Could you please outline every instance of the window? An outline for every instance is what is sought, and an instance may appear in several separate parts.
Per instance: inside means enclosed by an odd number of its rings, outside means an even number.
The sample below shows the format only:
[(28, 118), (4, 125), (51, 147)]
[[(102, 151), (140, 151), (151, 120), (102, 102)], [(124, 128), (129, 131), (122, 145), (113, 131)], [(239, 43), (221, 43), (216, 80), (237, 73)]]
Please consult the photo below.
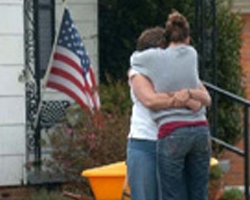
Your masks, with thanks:
[(36, 59), (38, 59), (37, 65), (39, 66), (40, 73), (40, 77), (41, 79), (44, 75), (46, 71), (50, 57), (54, 40), (55, 34), (55, 4), (54, 0), (38, 0), (37, 19), (37, 31), (38, 37), (35, 38), (39, 40), (40, 41), (37, 41), (38, 46), (37, 47), (38, 54)]

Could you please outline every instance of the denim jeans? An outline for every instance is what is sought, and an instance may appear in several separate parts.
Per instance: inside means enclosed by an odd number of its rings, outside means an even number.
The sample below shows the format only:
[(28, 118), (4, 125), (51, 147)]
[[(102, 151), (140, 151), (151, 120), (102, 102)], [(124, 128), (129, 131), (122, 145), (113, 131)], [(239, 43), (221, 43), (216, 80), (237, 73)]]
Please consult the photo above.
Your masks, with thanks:
[[(190, 126), (178, 128), (169, 135), (164, 138), (158, 140), (157, 145), (157, 173), (159, 181), (160, 200), (182, 200), (184, 196), (187, 196), (183, 199), (192, 200), (207, 200), (207, 187), (208, 181), (211, 149), (210, 134), (208, 126)], [(187, 189), (183, 194), (183, 188)]]
[(158, 200), (158, 190), (156, 176), (156, 141), (143, 140), (135, 139), (129, 139), (127, 146), (127, 158), (128, 180), (130, 188), (130, 200)]

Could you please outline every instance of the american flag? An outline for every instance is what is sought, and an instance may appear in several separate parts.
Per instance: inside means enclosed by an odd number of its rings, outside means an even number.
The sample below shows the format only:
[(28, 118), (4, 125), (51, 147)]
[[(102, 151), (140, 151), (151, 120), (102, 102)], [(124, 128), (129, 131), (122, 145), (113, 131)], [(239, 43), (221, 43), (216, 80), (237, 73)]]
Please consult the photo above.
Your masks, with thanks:
[(62, 20), (58, 34), (58, 38), (55, 45), (55, 51), (51, 53), (53, 53), (53, 59), (49, 68), (50, 69), (46, 86), (60, 91), (65, 93), (76, 101), (82, 108), (87, 109), (92, 111), (100, 108), (100, 104), (95, 77), (93, 70), (92, 71), (90, 60), (88, 56), (81, 38), (73, 21), (71, 18), (68, 8), (65, 8), (63, 15)]

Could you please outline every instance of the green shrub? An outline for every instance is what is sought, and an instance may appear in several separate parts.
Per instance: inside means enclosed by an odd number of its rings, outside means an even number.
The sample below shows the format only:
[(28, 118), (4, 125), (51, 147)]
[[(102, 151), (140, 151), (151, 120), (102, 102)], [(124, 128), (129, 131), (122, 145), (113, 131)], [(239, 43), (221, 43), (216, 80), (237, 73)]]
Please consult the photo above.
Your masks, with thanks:
[[(231, 1), (226, 2), (226, 5), (224, 0), (220, 0), (217, 6), (218, 7), (217, 22), (217, 65), (218, 68), (217, 77), (218, 86), (225, 90), (227, 90), (232, 93), (241, 97), (245, 97), (244, 88), (242, 84), (242, 67), (240, 64), (240, 50), (242, 43), (241, 34), (243, 26), (243, 22), (241, 16), (237, 13), (231, 13), (232, 8), (230, 3)], [(238, 103), (234, 103), (231, 100), (227, 99), (223, 96), (218, 96), (218, 137), (223, 140), (229, 143), (234, 145), (242, 136), (242, 115), (243, 107), (240, 107)]]
[(242, 200), (244, 196), (243, 192), (239, 189), (235, 187), (229, 189), (226, 189), (224, 192), (222, 196), (221, 200)]
[(60, 125), (50, 130), (50, 142), (52, 146), (52, 160), (47, 160), (46, 163), (50, 170), (64, 174), (67, 181), (74, 183), (76, 183), (74, 187), (78, 187), (77, 185), (85, 184), (84, 187), (80, 186), (79, 191), (82, 188), (86, 187), (86, 180), (81, 177), (81, 172), (85, 169), (124, 160), (126, 156), (126, 147), (127, 135), (129, 130), (131, 103), (129, 95), (128, 85), (121, 82), (111, 82), (108, 84), (100, 86), (101, 109), (98, 115), (92, 115), (83, 111), (79, 106), (75, 105), (71, 106), (67, 111), (67, 114)]
[(224, 171), (223, 170), (220, 166), (221, 165), (216, 164), (218, 165), (214, 165), (210, 167), (209, 179), (212, 180), (217, 180), (221, 179), (224, 175)]

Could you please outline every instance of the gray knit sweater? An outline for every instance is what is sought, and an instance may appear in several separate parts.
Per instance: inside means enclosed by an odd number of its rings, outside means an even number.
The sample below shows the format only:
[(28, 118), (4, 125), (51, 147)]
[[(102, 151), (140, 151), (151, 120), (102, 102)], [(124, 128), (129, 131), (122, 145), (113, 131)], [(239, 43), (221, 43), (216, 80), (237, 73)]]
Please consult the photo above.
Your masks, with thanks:
[[(146, 50), (142, 52), (134, 52), (130, 58), (130, 62), (132, 69), (136, 70), (149, 78), (152, 82), (157, 93), (158, 92), (170, 92), (179, 90), (185, 88), (198, 88), (200, 83), (198, 72), (198, 66), (197, 51), (191, 46), (182, 44), (175, 46), (171, 46), (165, 49), (158, 48), (154, 48)], [(191, 111), (193, 110), (183, 108), (177, 109), (168, 109), (156, 112), (152, 111), (153, 118), (155, 119), (159, 126), (166, 123), (170, 122), (181, 121), (193, 122), (195, 121), (206, 120), (205, 112), (205, 107), (196, 112)]]

